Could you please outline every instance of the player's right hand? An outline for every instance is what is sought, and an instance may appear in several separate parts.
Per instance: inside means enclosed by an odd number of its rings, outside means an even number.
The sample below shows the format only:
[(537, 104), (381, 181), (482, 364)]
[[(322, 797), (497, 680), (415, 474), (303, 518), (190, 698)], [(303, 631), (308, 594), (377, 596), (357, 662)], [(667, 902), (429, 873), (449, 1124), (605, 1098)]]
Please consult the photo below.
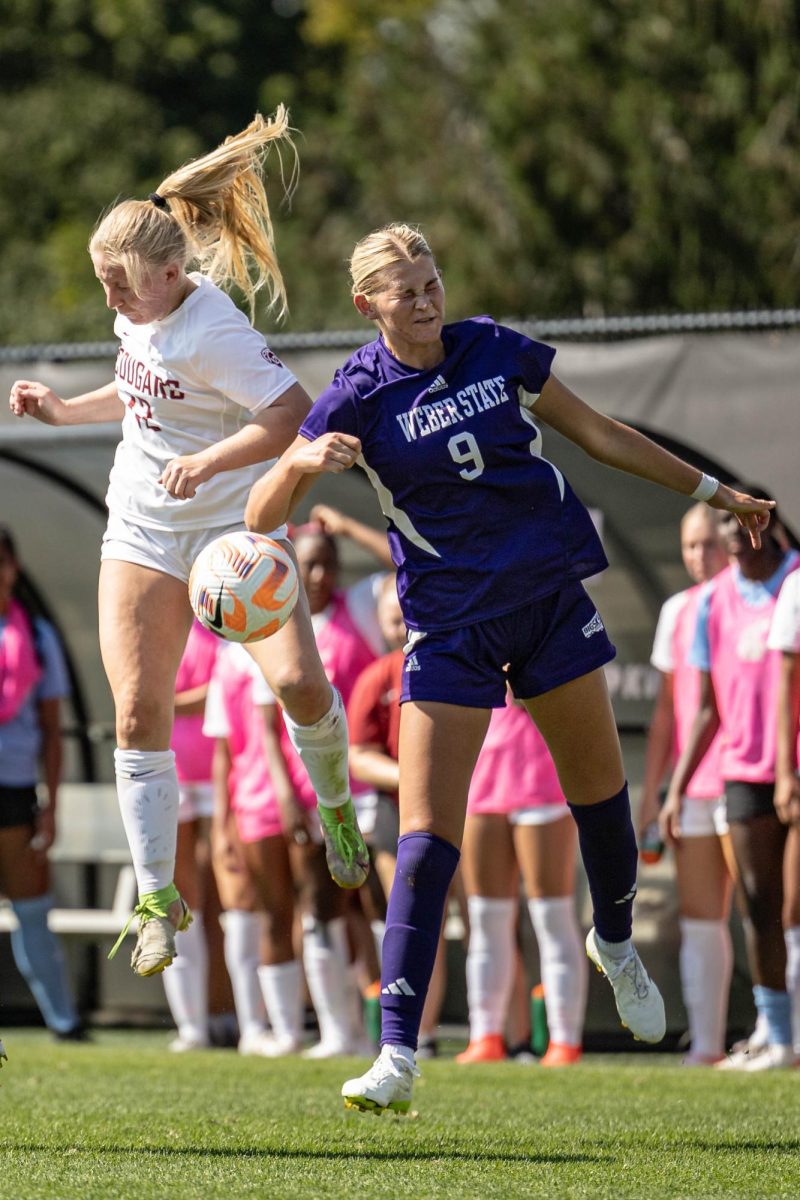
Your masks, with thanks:
[(324, 434), (310, 442), (305, 442), (296, 446), (292, 453), (291, 460), (292, 468), (302, 473), (339, 473), (350, 468), (356, 461), (361, 452), (361, 442), (356, 436), (332, 432)]
[(17, 417), (30, 416), (48, 425), (56, 425), (61, 424), (66, 407), (63, 400), (43, 384), (34, 381), (18, 380), (12, 385), (9, 402), (11, 412)]

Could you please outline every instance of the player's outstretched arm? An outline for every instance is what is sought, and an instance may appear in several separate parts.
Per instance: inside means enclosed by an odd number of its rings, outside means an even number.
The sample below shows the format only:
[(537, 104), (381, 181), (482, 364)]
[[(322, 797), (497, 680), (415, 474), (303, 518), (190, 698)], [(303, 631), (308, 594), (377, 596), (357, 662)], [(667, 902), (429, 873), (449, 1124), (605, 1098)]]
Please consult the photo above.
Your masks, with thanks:
[(259, 532), (267, 532), (278, 527), (286, 521), (296, 505), (309, 489), (318, 475), (324, 473), (339, 473), (353, 466), (361, 451), (361, 444), (358, 438), (347, 434), (327, 433), (312, 441), (300, 434), (278, 461), (251, 489), (245, 511), (245, 522), (248, 529)]
[(340, 536), (348, 538), (370, 553), (383, 565), (390, 569), (394, 568), (386, 532), (374, 528), (328, 505), (318, 504), (313, 507), (310, 514), (310, 520), (319, 522), (327, 533), (334, 537)]
[(592, 409), (554, 376), (549, 377), (533, 410), (537, 417), (579, 446), (594, 459), (687, 496), (707, 500), (711, 507), (732, 512), (749, 534), (754, 547), (761, 547), (760, 533), (768, 526), (770, 513), (776, 502), (756, 499), (720, 483), (710, 496), (694, 495), (704, 477), (702, 473), (632, 428)]
[(11, 412), (18, 417), (30, 416), (48, 425), (58, 426), (117, 421), (121, 420), (124, 413), (124, 406), (117, 393), (116, 383), (112, 382), (95, 391), (67, 400), (62, 399), (51, 389), (36, 381), (16, 380), (11, 389), (9, 403)]

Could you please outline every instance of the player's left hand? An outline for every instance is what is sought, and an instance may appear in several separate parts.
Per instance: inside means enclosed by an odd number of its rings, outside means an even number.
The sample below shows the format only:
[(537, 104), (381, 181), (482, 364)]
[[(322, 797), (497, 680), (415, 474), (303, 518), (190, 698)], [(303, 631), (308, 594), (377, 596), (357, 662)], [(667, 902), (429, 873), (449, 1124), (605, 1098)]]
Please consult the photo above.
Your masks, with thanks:
[(38, 853), (44, 855), (51, 847), (55, 839), (55, 815), (52, 808), (48, 806), (38, 810), (36, 816), (35, 831), (31, 841), (32, 848)]
[(198, 486), (212, 476), (211, 468), (204, 460), (202, 454), (180, 456), (171, 460), (158, 480), (170, 495), (178, 499), (189, 499), (195, 497)]
[(711, 507), (733, 513), (742, 528), (748, 532), (754, 548), (758, 549), (761, 545), (761, 534), (768, 526), (771, 512), (776, 506), (776, 501), (759, 499), (737, 491), (721, 483), (715, 494), (707, 501)]

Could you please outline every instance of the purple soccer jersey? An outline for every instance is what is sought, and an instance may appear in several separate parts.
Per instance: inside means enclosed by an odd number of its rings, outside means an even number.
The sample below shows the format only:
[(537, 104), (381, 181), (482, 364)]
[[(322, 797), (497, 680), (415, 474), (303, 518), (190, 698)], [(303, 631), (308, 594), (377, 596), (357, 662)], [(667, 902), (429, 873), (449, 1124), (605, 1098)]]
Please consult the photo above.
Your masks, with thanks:
[(299, 432), (311, 440), (327, 432), (349, 433), (362, 440), (362, 460), (388, 522), (392, 555), (398, 571), (398, 589), (407, 626), (416, 630), (448, 629), (500, 615), (562, 588), (567, 581), (587, 578), (606, 568), (608, 562), (588, 513), (558, 470), (541, 455), (542, 438), (530, 407), (548, 378), (555, 351), (483, 316), (444, 326), (442, 335), (446, 358), (425, 372), (405, 366), (392, 356), (381, 337), (354, 353), (312, 407)]

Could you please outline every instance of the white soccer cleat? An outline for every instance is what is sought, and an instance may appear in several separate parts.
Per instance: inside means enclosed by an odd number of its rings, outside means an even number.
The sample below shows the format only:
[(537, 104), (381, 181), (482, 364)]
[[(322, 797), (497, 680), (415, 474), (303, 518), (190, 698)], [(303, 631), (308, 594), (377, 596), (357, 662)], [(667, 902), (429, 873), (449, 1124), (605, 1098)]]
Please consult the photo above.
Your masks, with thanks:
[(768, 1045), (759, 1053), (749, 1055), (738, 1069), (744, 1072), (752, 1072), (793, 1068), (798, 1065), (798, 1060), (791, 1045), (777, 1044)]
[(613, 989), (617, 1009), (622, 1025), (630, 1031), (635, 1039), (650, 1043), (657, 1043), (662, 1040), (666, 1031), (664, 1003), (658, 988), (650, 978), (636, 950), (625, 959), (617, 960), (600, 951), (594, 927), (586, 937), (586, 953), (599, 971), (606, 976)]
[(402, 1114), (409, 1113), (414, 1078), (419, 1077), (419, 1071), (390, 1046), (385, 1045), (369, 1070), (361, 1077), (349, 1080), (342, 1087), (345, 1108), (379, 1115), (388, 1110)]
[(716, 1064), (715, 1070), (731, 1071), (742, 1070), (750, 1063), (765, 1053), (768, 1047), (764, 1044), (758, 1043), (751, 1045), (748, 1039), (735, 1044), (729, 1054)]
[(172, 1053), (188, 1053), (211, 1048), (208, 1039), (201, 1039), (190, 1037), (185, 1037), (178, 1035), (168, 1044), (168, 1050)]
[(302, 1047), (302, 1043), (290, 1037), (283, 1037), (279, 1038), (267, 1031), (262, 1032), (240, 1039), (237, 1047), (239, 1055), (257, 1057), (276, 1058), (299, 1053)]
[(2, 1066), (2, 1061), (7, 1061), (8, 1057), (3, 1044), (2, 1040), (0, 1040), (0, 1066)]

